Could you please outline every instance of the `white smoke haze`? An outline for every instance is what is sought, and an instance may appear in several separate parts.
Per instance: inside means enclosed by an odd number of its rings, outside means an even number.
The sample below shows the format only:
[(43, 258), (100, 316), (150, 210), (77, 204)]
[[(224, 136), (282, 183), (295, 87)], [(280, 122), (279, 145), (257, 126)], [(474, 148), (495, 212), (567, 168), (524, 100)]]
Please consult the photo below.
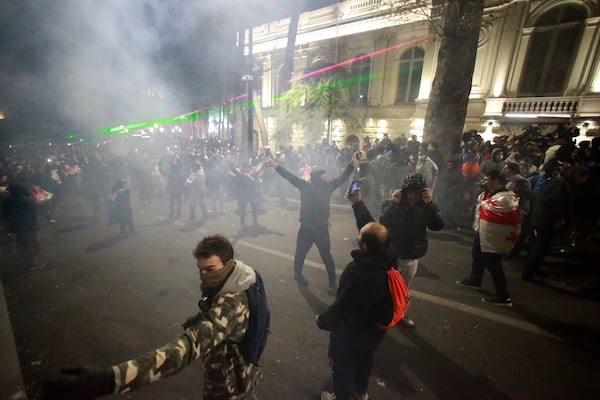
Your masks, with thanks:
[(178, 2), (104, 0), (100, 2), (73, 0), (63, 0), (60, 7), (47, 8), (43, 28), (52, 45), (48, 59), (46, 75), (55, 90), (54, 97), (60, 114), (75, 127), (85, 131), (148, 119), (167, 117), (185, 111), (187, 104), (182, 104), (172, 81), (177, 75), (168, 77), (163, 65), (167, 61), (161, 53), (165, 47), (185, 40), (186, 32), (194, 31), (193, 9), (185, 11), (172, 6)]
[[(27, 121), (23, 126), (30, 128), (36, 124), (48, 132), (39, 132), (39, 137), (56, 134), (62, 129), (68, 134), (88, 133), (118, 125), (179, 115), (238, 94), (233, 92), (234, 69), (240, 66), (234, 47), (235, 32), (250, 25), (287, 17), (298, 5), (298, 0), (102, 0), (47, 0), (42, 2), (33, 0), (2, 0), (0, 7), (0, 48), (2, 67), (0, 71), (0, 109), (6, 103), (12, 110), (12, 115)], [(307, 7), (315, 8), (333, 0), (303, 0)], [(2, 92), (7, 96), (3, 102)]]

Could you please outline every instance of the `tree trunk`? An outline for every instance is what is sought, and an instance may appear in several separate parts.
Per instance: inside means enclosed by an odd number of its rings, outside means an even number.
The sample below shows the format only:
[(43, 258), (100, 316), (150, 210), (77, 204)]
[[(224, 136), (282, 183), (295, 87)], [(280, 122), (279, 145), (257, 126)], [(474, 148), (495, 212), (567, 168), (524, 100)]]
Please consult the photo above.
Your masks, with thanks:
[(426, 141), (437, 141), (439, 145), (439, 150), (447, 157), (453, 156), (456, 151), (456, 144), (460, 142), (460, 136), (463, 131), (471, 87), (478, 46), (478, 41), (484, 7), (484, 0), (447, 0), (444, 4), (442, 17), (444, 21), (437, 67), (431, 90), (425, 121), (424, 134)]
[(288, 90), (290, 86), (291, 75), (293, 71), (294, 63), (295, 45), (298, 27), (299, 19), (301, 13), (304, 5), (304, 0), (298, 0), (297, 7), (293, 14), (290, 17), (290, 24), (288, 30), (288, 38), (283, 67), (279, 79), (279, 92), (280, 94)]

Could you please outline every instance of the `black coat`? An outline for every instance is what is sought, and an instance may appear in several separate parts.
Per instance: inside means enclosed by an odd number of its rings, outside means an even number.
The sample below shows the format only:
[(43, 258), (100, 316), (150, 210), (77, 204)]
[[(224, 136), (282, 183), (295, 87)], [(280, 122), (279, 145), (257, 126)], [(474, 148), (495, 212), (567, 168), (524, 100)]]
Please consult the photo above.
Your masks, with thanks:
[(319, 328), (334, 332), (350, 332), (364, 336), (375, 345), (382, 339), (385, 331), (378, 328), (378, 324), (386, 324), (390, 322), (393, 314), (393, 305), (388, 286), (387, 271), (391, 266), (387, 254), (383, 253), (375, 255), (370, 255), (361, 250), (355, 250), (351, 253), (353, 260), (345, 268), (340, 278), (338, 293), (335, 301), (324, 313), (320, 314), (317, 323)]
[(303, 180), (291, 173), (280, 165), (276, 169), (277, 172), (294, 186), (299, 189), (301, 202), (299, 220), (301, 224), (305, 224), (311, 226), (327, 226), (330, 214), (330, 203), (332, 193), (345, 181), (349, 178), (353, 171), (353, 166), (349, 164), (342, 175), (328, 182), (318, 180), (309, 182)]
[(3, 208), (3, 214), (8, 226), (9, 232), (17, 234), (31, 232), (39, 230), (38, 216), (36, 203), (28, 194), (27, 188), (22, 185), (10, 185), (11, 196), (4, 201)]
[(536, 193), (532, 206), (530, 223), (534, 228), (543, 230), (554, 231), (556, 227), (557, 222), (562, 222), (566, 225), (572, 220), (574, 206), (573, 197), (574, 185), (567, 177), (563, 179), (552, 180), (538, 192)]
[(444, 223), (439, 212), (439, 209), (435, 203), (426, 204), (421, 201), (410, 207), (401, 201), (398, 205), (390, 201), (385, 209), (380, 221), (388, 230), (390, 237), (392, 249), (400, 259), (417, 259), (423, 257), (426, 253), (428, 248), (427, 229), (434, 231), (439, 231), (444, 227)]

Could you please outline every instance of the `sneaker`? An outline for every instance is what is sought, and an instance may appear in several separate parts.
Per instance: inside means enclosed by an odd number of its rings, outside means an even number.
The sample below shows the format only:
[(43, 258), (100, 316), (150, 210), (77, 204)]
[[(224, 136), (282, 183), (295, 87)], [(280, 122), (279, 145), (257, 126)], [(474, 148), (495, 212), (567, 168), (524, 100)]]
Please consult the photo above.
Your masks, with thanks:
[(294, 278), (298, 285), (303, 286), (308, 286), (308, 282), (309, 283), (306, 279), (302, 274), (296, 274), (295, 273)]
[(335, 394), (326, 391), (322, 391), (324, 392), (321, 392), (321, 396), (320, 399), (323, 400), (335, 400)]
[(464, 280), (459, 280), (455, 282), (457, 285), (465, 287), (476, 290), (481, 290), (481, 285), (473, 282), (468, 279), (462, 279)]
[(407, 328), (415, 328), (416, 324), (411, 318), (404, 316), (399, 322), (400, 325)]
[(508, 308), (512, 307), (512, 301), (510, 297), (504, 298), (500, 298), (495, 296), (493, 297), (482, 298), (481, 301), (486, 304), (503, 307), (508, 307)]

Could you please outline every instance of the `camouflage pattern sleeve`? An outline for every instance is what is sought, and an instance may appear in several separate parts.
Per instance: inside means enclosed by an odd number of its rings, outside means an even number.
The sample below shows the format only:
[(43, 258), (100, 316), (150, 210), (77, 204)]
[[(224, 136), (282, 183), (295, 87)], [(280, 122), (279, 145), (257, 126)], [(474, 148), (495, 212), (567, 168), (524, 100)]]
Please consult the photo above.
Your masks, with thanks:
[(143, 386), (157, 381), (162, 378), (175, 374), (195, 360), (206, 355), (229, 340), (238, 341), (243, 337), (248, 327), (249, 313), (245, 292), (224, 294), (215, 299), (210, 310), (206, 313), (204, 318), (195, 325), (189, 328), (176, 340), (137, 358), (119, 364), (112, 367), (115, 374), (115, 393), (124, 393), (136, 390)]

